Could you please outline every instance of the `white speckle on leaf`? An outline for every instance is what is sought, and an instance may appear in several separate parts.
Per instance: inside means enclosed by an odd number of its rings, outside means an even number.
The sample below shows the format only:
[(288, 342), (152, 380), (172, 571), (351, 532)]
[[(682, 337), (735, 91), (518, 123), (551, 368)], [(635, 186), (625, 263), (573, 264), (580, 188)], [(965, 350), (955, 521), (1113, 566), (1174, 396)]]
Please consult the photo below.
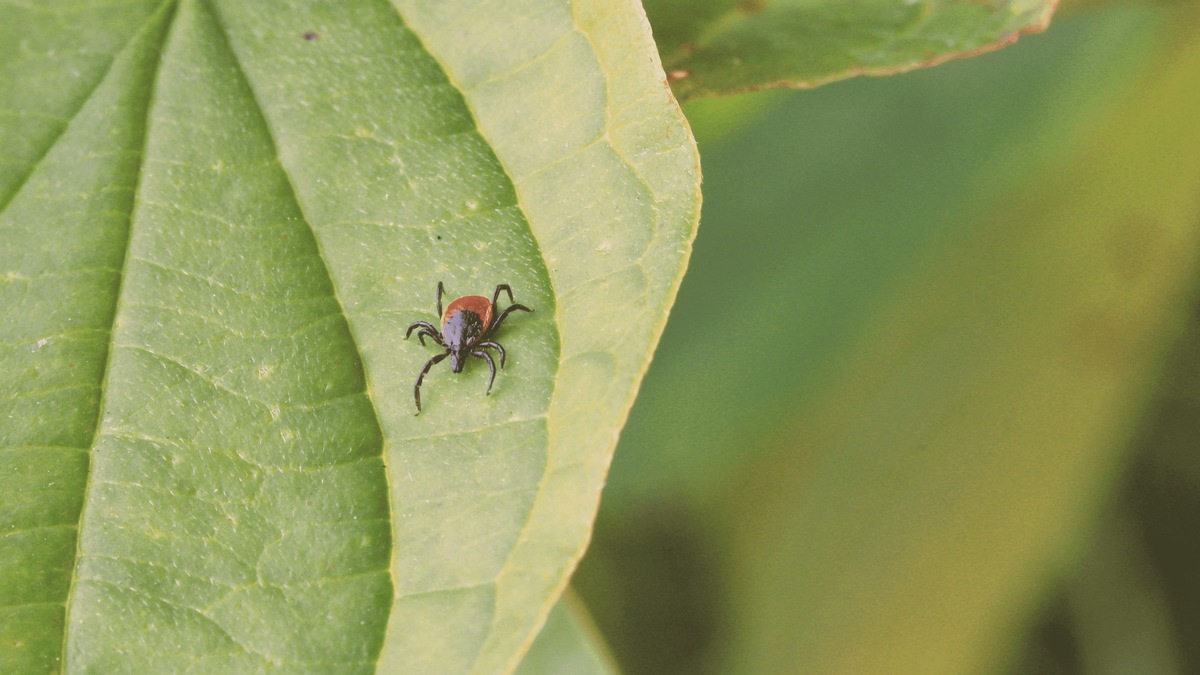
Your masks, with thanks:
[(275, 366), (271, 364), (262, 364), (257, 370), (257, 375), (259, 379), (268, 379), (274, 374)]
[(43, 347), (48, 344), (49, 340), (45, 338), (43, 338), (36, 341), (32, 349), (39, 349)]

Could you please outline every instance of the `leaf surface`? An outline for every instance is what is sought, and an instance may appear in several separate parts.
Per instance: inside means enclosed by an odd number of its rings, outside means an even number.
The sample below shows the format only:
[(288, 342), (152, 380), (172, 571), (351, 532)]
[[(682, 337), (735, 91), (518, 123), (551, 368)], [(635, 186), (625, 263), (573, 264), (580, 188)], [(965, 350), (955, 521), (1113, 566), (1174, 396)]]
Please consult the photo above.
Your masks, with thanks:
[(963, 2), (959, 0), (715, 0), (649, 0), (646, 6), (666, 69), (681, 100), (774, 87), (811, 87), (860, 74), (892, 74), (998, 48), (1014, 41), (1020, 34), (1044, 30), (1056, 3), (1052, 0), (1006, 0), (999, 2)]
[[(524, 3), (518, 7), (453, 3), (181, 1), (125, 4), (121, 13), (103, 13), (101, 2), (0, 6), (0, 24), (30, 37), (3, 55), (3, 135), (33, 139), (8, 157), (0, 178), (0, 293), (15, 318), (3, 325), (0, 403), (0, 534), (10, 544), (0, 558), (0, 662), (15, 669), (113, 670), (231, 672), (260, 670), (493, 672), (513, 666), (545, 617), (585, 545), (615, 439), (674, 297), (698, 216), (698, 165), (689, 133), (660, 76), (644, 19), (633, 3)], [(486, 397), (487, 364), (477, 360), (456, 376), (444, 364), (425, 379), (422, 414), (414, 417), (413, 380), (436, 350), (402, 338), (412, 320), (439, 321), (432, 306), (438, 280), (455, 296), (488, 295), (502, 282), (534, 313), (514, 313), (495, 336), (507, 350), (506, 367)], [(36, 40), (63, 22), (118, 36), (69, 54), (90, 65), (64, 95), (20, 96), (60, 64), (56, 44)]]

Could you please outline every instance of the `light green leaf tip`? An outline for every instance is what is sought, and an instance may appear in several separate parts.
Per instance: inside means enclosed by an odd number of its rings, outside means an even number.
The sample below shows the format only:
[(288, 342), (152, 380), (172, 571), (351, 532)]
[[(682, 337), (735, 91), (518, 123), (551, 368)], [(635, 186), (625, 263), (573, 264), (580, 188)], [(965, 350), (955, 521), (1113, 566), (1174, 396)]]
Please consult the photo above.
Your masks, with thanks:
[(516, 675), (616, 675), (620, 672), (615, 665), (592, 620), (575, 594), (568, 590), (553, 609), (542, 629), (515, 671)]
[[(315, 672), (496, 672), (515, 668), (585, 547), (613, 447), (676, 293), (699, 215), (698, 162), (689, 131), (663, 79), (644, 16), (635, 2), (473, 2), (128, 0), (0, 5), (0, 308), (0, 607), (0, 671), (242, 672), (275, 669)], [(413, 381), (434, 350), (402, 337), (411, 321), (433, 321), (436, 282), (452, 296), (486, 294), (505, 282), (534, 314), (514, 313), (497, 336), (509, 355), (489, 397), (482, 362), (455, 376), (444, 364), (425, 378), (423, 414), (414, 417)]]

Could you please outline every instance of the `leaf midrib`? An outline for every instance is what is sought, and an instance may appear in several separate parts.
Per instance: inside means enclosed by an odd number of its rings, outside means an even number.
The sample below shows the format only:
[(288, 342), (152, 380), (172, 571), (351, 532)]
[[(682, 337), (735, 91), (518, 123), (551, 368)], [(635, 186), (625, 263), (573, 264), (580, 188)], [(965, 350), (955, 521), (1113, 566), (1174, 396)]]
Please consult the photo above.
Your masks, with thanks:
[[(63, 673), (67, 672), (71, 611), (76, 589), (82, 552), (82, 526), (93, 484), (92, 460), (107, 406), (108, 379), (111, 372), (116, 322), (120, 313), (132, 238), (132, 232), (138, 205), (138, 197), (144, 172), (144, 158), (161, 61), (171, 30), (165, 27), (160, 30), (161, 37), (157, 46), (158, 57), (149, 75), (151, 79), (142, 123), (140, 145), (137, 151), (141, 159), (137, 164), (125, 235), (123, 261), (117, 272), (119, 279), (105, 349), (105, 362), (99, 388), (99, 401), (93, 427), (92, 439), (86, 451), (88, 455), (88, 472), (83, 481), (83, 490), (78, 517), (74, 527), (76, 531), (76, 546), (64, 604), (60, 658), (59, 662)], [(107, 78), (113, 66), (138, 39), (146, 31), (159, 22), (172, 23), (176, 0), (165, 0), (158, 10), (152, 14), (115, 55), (105, 72), (71, 117), (72, 123)], [(70, 126), (69, 121), (55, 140), (56, 144)], [(49, 153), (52, 144), (38, 161), (39, 165)]]
[[(126, 275), (130, 261), (134, 227), (140, 207), (144, 202), (139, 195), (145, 166), (144, 154), (150, 134), (163, 55), (175, 31), (175, 10), (178, 4), (177, 0), (166, 0), (115, 55), (108, 67), (69, 119), (74, 120), (106, 79), (113, 65), (147, 28), (160, 21), (166, 22), (157, 46), (158, 58), (150, 74), (151, 82), (142, 122), (141, 142), (137, 151), (142, 157), (138, 164), (124, 244), (123, 264), (117, 272), (120, 278), (108, 333), (105, 360), (91, 445), (87, 448), (77, 448), (90, 454), (95, 450), (106, 414), (112, 359), (116, 348), (115, 327), (122, 313)], [(223, 17), (218, 9), (206, 0), (182, 0), (196, 2), (198, 9), (209, 12), (220, 30), (223, 41), (222, 47), (230, 56), (253, 99), (253, 107), (258, 114), (271, 144), (277, 167), (287, 182), (290, 198), (312, 235), (318, 256), (342, 320), (346, 323), (357, 361), (363, 373), (365, 385), (363, 393), (369, 401), (376, 428), (381, 429), (380, 416), (373, 394), (370, 374), (364, 366), (358, 338), (346, 312), (344, 304), (311, 221), (297, 196), (295, 184), (285, 165), (280, 159), (276, 134), (254, 88), (229, 40)], [(79, 517), (74, 527), (77, 533), (75, 555), (64, 607), (64, 620), (60, 664), (66, 672), (70, 627), (70, 616), (82, 554), (82, 525), (93, 483), (91, 470), (85, 479)], [(45, 150), (20, 183), (22, 187), (70, 126), (70, 120)], [(387, 469), (386, 439), (381, 432), (380, 458)], [(387, 567), (394, 588), (394, 562)], [(390, 546), (392, 558), (396, 555), (395, 546)], [(374, 660), (377, 667), (380, 654), (375, 654)], [(328, 315), (318, 321), (329, 320)]]
[(81, 96), (75, 109), (64, 117), (47, 113), (39, 113), (28, 111), (20, 111), (20, 116), (34, 116), (61, 121), (61, 127), (46, 143), (34, 161), (28, 164), (28, 169), (14, 185), (10, 194), (0, 200), (0, 216), (4, 215), (11, 204), (23, 191), (28, 182), (41, 166), (50, 153), (57, 145), (109, 75), (114, 65), (122, 54), (134, 43), (145, 28), (153, 24), (158, 18), (159, 12), (174, 4), (177, 0), (163, 0), (162, 5), (137, 30), (133, 31), (126, 43), (114, 52), (106, 67), (97, 77), (85, 95)]

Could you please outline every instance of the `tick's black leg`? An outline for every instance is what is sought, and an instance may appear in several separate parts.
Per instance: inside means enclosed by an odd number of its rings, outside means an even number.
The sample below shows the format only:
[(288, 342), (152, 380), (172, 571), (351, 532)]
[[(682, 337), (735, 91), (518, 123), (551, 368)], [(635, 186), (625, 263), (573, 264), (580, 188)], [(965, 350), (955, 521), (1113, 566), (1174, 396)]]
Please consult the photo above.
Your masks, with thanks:
[(505, 349), (498, 343), (490, 341), (479, 342), (477, 346), (483, 348), (494, 348), (499, 352), (501, 360), (500, 365), (501, 369), (504, 368), (506, 357)]
[(493, 297), (492, 306), (493, 315), (495, 315), (498, 307), (497, 303), (501, 292), (505, 292), (509, 295), (510, 303), (515, 302), (511, 288), (508, 284), (501, 284), (496, 286)]
[(470, 352), (475, 356), (482, 358), (488, 362), (491, 372), (491, 378), (488, 386), (487, 393), (489, 396), (496, 374), (496, 366), (490, 354), (484, 350), (480, 349)]
[(534, 310), (519, 304), (515, 304), (508, 307), (492, 324), (487, 333), (489, 336), (497, 330), (503, 320), (514, 310), (520, 310), (528, 312), (532, 312)]
[(443, 283), (439, 280), (437, 291), (437, 315), (440, 321), (442, 320), (443, 314), (442, 298), (444, 290)]
[(451, 353), (448, 349), (446, 352), (437, 355), (433, 357), (427, 362), (417, 378), (414, 388), (414, 394), (417, 410), (418, 416), (421, 410), (420, 388), (424, 377), (428, 372), (432, 366), (442, 361)]
[(424, 321), (417, 321), (410, 325), (407, 330), (405, 337), (406, 340), (411, 336), (412, 332), (418, 328), (422, 328), (422, 332), (430, 331), (436, 334), (438, 332), (436, 327), (429, 323)]
[(441, 337), (437, 332), (429, 330), (428, 328), (422, 328), (418, 333), (419, 338), (423, 347), (425, 345), (424, 341), (424, 337), (429, 336), (438, 346), (446, 347)]

